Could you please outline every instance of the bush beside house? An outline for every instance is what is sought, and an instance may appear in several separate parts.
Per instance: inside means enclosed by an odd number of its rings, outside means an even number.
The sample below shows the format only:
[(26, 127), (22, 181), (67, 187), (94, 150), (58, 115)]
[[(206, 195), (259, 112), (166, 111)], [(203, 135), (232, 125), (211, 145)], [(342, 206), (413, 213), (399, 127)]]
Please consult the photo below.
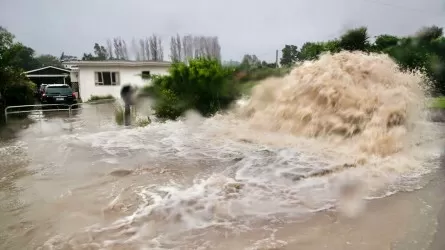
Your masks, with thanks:
[(29, 81), (25, 75), (22, 66), (25, 62), (23, 62), (23, 53), (21, 52), (33, 53), (32, 49), (26, 47), (14, 40), (14, 36), (0, 25), (0, 105), (0, 121), (4, 121), (4, 108), (8, 106), (34, 104), (35, 84)]

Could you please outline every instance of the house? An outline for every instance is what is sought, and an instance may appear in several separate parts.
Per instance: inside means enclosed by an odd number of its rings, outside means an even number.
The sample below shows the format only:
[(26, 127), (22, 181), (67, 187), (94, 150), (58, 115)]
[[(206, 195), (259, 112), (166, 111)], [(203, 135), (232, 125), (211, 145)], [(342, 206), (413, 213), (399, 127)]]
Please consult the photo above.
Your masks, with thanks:
[(168, 74), (168, 70), (171, 64), (170, 62), (142, 61), (117, 61), (110, 60), (108, 61), (73, 61), (63, 62), (64, 67), (70, 70), (70, 77), (72, 85), (74, 89), (78, 86), (79, 92), (79, 97), (85, 100), (89, 100), (93, 96), (102, 96), (111, 95), (116, 98), (120, 98), (120, 91), (122, 86), (128, 84), (141, 87), (149, 83), (148, 80), (142, 78), (142, 75), (163, 75)]
[(65, 69), (72, 70), (77, 69), (77, 65), (76, 61), (62, 61), (62, 64)]
[(70, 76), (71, 72), (69, 69), (65, 69), (52, 66), (48, 66), (36, 69), (25, 72), (26, 76), (33, 82), (37, 85), (37, 89), (39, 88), (41, 84), (56, 84), (54, 83), (61, 84), (67, 84), (71, 85), (71, 81)]

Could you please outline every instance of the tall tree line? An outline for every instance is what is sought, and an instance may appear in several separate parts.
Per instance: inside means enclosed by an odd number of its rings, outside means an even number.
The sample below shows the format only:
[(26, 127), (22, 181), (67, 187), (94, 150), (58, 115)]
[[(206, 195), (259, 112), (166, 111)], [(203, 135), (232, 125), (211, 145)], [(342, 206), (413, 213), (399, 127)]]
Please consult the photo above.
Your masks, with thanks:
[[(93, 47), (93, 53), (84, 53), (82, 59), (83, 60), (132, 60), (143, 61), (147, 60), (158, 61), (165, 61), (164, 50), (164, 42), (160, 36), (156, 34), (152, 34), (151, 36), (139, 39), (133, 38), (128, 46), (126, 41), (120, 37), (116, 37), (112, 39), (108, 39), (105, 46), (95, 43)], [(208, 58), (221, 59), (221, 47), (217, 36), (197, 36), (189, 35), (181, 36), (178, 34), (170, 38), (170, 60), (186, 62), (191, 59), (207, 57)]]
[(170, 57), (172, 61), (182, 61), (184, 62), (193, 59), (206, 57), (209, 58), (213, 58), (219, 60), (221, 59), (221, 47), (219, 43), (218, 37), (214, 36), (200, 36), (186, 35), (181, 38), (178, 33), (176, 36), (172, 36), (170, 43)]

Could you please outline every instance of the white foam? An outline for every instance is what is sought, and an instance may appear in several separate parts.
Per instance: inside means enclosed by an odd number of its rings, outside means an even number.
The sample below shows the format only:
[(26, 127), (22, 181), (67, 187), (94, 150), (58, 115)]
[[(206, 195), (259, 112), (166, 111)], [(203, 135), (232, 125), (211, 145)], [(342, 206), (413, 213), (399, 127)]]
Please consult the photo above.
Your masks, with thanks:
[[(401, 98), (399, 91), (408, 91), (402, 97), (403, 103), (411, 103), (413, 96), (421, 96), (414, 87), (409, 91), (411, 85), (417, 84), (418, 76), (409, 76), (392, 68), (395, 64), (385, 57), (366, 58), (367, 63), (358, 65), (366, 68), (354, 69), (354, 63), (348, 62), (344, 54), (338, 58), (344, 64), (335, 64), (331, 73), (334, 77), (344, 73), (345, 68), (357, 73), (361, 87), (358, 94), (343, 87), (345, 82), (336, 80), (330, 83), (328, 74), (322, 74), (319, 67), (311, 68), (312, 62), (304, 65), (312, 74), (293, 75), (284, 79), (275, 94), (280, 97), (273, 106), (267, 106), (271, 92), (267, 92), (268, 88), (259, 88), (257, 98), (248, 104), (239, 102), (238, 107), (243, 108), (248, 107), (257, 115), (252, 119), (255, 124), (262, 123), (268, 130), (251, 128), (237, 113), (219, 114), (206, 120), (192, 111), (179, 121), (162, 123), (154, 122), (145, 128), (125, 129), (113, 129), (97, 133), (86, 133), (41, 139), (48, 142), (64, 144), (68, 148), (87, 147), (101, 156), (102, 160), (118, 158), (120, 162), (138, 156), (146, 161), (173, 162), (183, 168), (197, 163), (204, 171), (195, 177), (193, 183), (182, 182), (178, 179), (164, 180), (152, 185), (142, 184), (135, 190), (141, 201), (133, 214), (118, 219), (110, 224), (93, 226), (85, 230), (87, 234), (97, 236), (90, 240), (104, 248), (119, 244), (147, 246), (151, 249), (170, 249), (181, 245), (181, 240), (196, 240), (201, 236), (200, 232), (216, 228), (231, 231), (249, 231), (261, 223), (266, 224), (277, 220), (292, 222), (309, 216), (315, 212), (330, 208), (338, 208), (348, 216), (358, 216), (363, 209), (364, 200), (387, 196), (402, 190), (412, 190), (422, 186), (421, 177), (433, 169), (425, 160), (437, 157), (439, 126), (422, 121), (417, 114), (404, 125), (388, 129), (385, 120), (393, 107), (405, 116), (406, 109), (391, 100), (392, 95)], [(357, 148), (357, 141), (348, 137), (326, 138), (342, 122), (337, 119), (353, 113), (360, 118), (363, 114), (362, 109), (373, 108), (370, 112), (377, 112), (362, 125), (365, 132), (360, 137), (360, 144), (366, 146), (368, 138), (375, 139), (364, 152)], [(269, 119), (294, 117), (303, 118), (313, 105), (322, 122), (306, 126), (298, 119), (288, 119), (283, 123), (260, 118), (267, 114)], [(362, 76), (368, 74), (374, 63), (379, 70), (386, 70), (382, 76), (375, 93), (368, 93), (369, 80)], [(339, 111), (334, 104), (329, 108), (339, 117), (332, 117), (324, 105), (326, 100), (342, 102), (345, 109)], [(304, 96), (302, 89), (310, 92), (321, 100), (316, 104), (310, 95)], [(378, 147), (383, 138), (391, 138), (381, 151)], [(325, 56), (322, 66), (331, 64), (333, 59)], [(300, 136), (312, 136), (320, 129), (322, 137), (309, 138)], [(368, 100), (361, 100), (360, 93), (373, 95)], [(324, 121), (329, 121), (334, 127), (322, 129)], [(294, 98), (289, 92), (294, 92), (303, 98), (304, 102)], [(345, 126), (349, 129), (355, 126), (355, 122), (348, 121)], [(285, 244), (270, 238), (271, 245)], [(315, 75), (319, 77), (316, 85), (307, 87), (313, 82)], [(363, 55), (354, 55), (354, 62), (359, 61)], [(353, 81), (345, 72), (343, 80)], [(338, 84), (337, 92), (332, 90), (332, 84)], [(294, 77), (299, 81), (294, 84), (288, 84)], [(342, 164), (356, 164), (349, 168)], [(340, 91), (346, 91), (341, 99)], [(308, 105), (300, 107), (301, 102)], [(294, 104), (302, 109), (296, 110)], [(272, 89), (277, 85), (269, 84)]]

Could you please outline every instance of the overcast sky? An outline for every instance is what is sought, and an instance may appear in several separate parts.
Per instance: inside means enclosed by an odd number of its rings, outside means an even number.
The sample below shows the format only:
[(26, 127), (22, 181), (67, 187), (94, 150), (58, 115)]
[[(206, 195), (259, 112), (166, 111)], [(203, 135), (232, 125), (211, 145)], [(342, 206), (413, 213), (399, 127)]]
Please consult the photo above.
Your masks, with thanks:
[[(316, 41), (334, 38), (346, 29), (366, 25), (371, 35), (386, 33), (401, 35), (411, 34), (423, 26), (436, 24), (445, 28), (445, 0), (439, 0), (70, 0), (0, 0), (0, 24), (16, 35), (18, 40), (31, 47), (39, 54), (52, 54), (60, 57), (62, 51), (71, 55), (80, 56), (85, 52), (92, 52), (95, 41), (105, 45), (107, 39), (117, 36), (127, 39), (130, 46), (132, 37), (141, 38), (157, 33), (167, 42), (172, 34), (181, 34), (210, 35), (219, 37), (224, 60), (239, 60), (245, 53), (256, 54), (260, 59), (274, 61), (276, 48), (280, 50), (286, 44), (300, 45), (306, 41)], [(169, 44), (163, 44), (167, 50)]]

